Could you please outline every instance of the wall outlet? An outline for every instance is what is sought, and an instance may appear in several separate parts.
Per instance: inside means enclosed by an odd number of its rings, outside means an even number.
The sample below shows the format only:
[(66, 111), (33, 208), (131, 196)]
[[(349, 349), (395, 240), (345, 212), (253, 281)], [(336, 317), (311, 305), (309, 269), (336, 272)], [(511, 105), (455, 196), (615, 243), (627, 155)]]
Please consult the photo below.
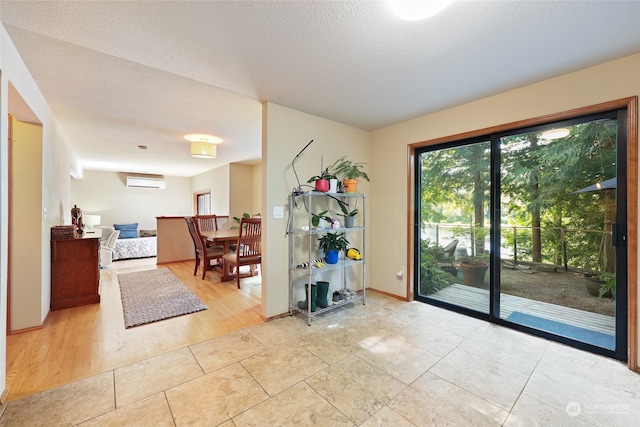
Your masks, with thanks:
[(284, 218), (284, 207), (280, 206), (273, 208), (273, 218), (279, 219)]

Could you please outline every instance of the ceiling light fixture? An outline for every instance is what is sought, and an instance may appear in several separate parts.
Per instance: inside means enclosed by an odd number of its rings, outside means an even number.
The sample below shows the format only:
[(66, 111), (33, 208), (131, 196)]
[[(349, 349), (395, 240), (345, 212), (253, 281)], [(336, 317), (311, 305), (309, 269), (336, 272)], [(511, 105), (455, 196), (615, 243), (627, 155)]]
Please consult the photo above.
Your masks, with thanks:
[(216, 144), (223, 142), (221, 138), (205, 134), (188, 134), (183, 137), (187, 140), (191, 142), (191, 154), (193, 157), (204, 158), (217, 158), (217, 148)]
[(213, 144), (205, 142), (191, 142), (191, 156), (201, 158), (217, 158), (217, 146)]
[(557, 129), (553, 129), (543, 132), (540, 136), (541, 139), (549, 140), (553, 140), (563, 138), (569, 135), (570, 131), (569, 129), (565, 128), (555, 128)]
[(451, 2), (451, 0), (424, 0), (420, 1), (412, 0), (389, 0), (389, 4), (394, 13), (399, 17), (406, 20), (413, 21), (422, 20), (435, 15), (445, 9)]

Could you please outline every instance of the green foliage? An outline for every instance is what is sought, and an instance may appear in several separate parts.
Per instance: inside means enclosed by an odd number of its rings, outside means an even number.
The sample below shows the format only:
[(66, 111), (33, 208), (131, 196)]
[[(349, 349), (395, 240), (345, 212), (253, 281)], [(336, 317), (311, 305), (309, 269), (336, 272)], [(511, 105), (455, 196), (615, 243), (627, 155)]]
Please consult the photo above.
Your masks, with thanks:
[(615, 299), (616, 291), (616, 278), (615, 274), (602, 274), (594, 277), (605, 282), (600, 286), (599, 291), (599, 297), (603, 297), (608, 295), (612, 295)]
[(332, 222), (332, 218), (326, 215), (328, 211), (328, 210), (323, 211), (317, 214), (312, 213), (312, 225), (316, 228), (319, 224), (321, 219), (323, 219), (329, 222), (330, 223)]
[(449, 286), (455, 282), (455, 278), (450, 274), (440, 269), (437, 264), (438, 260), (443, 258), (443, 248), (436, 245), (431, 245), (428, 239), (421, 240), (420, 265), (420, 295), (425, 296), (436, 292)]
[(320, 175), (313, 176), (306, 182), (308, 183), (312, 183), (318, 180), (324, 180), (337, 179), (336, 175), (332, 173), (329, 170), (329, 166), (322, 171)]
[(334, 233), (330, 232), (322, 236), (319, 240), (319, 248), (326, 253), (331, 250), (342, 251), (346, 252), (349, 242), (345, 237), (345, 233), (339, 232)]
[[(610, 214), (615, 210), (615, 196), (613, 191), (600, 191), (572, 194), (576, 190), (616, 176), (616, 126), (611, 126), (611, 121), (600, 120), (572, 126), (570, 135), (561, 139), (547, 141), (539, 138), (539, 132), (513, 135), (500, 138), (500, 217), (493, 220), (500, 221), (503, 248), (516, 249), (517, 259), (561, 264), (565, 262), (560, 228), (566, 231), (566, 253), (571, 266), (598, 271), (613, 271), (606, 254), (610, 247), (603, 239), (606, 234), (605, 224), (612, 222)], [(488, 218), (490, 174), (489, 142), (433, 150), (421, 154), (419, 159), (420, 199), (420, 223), (469, 224), (458, 228), (458, 235), (471, 242), (474, 255), (482, 255), (487, 235), (476, 233), (474, 242), (470, 230), (485, 230), (484, 218)]]
[(343, 179), (357, 179), (361, 178), (370, 181), (367, 173), (363, 169), (366, 163), (356, 162), (349, 160), (346, 156), (342, 156), (342, 157), (335, 161), (328, 169), (337, 176), (339, 176)]
[[(488, 215), (490, 183), (490, 146), (489, 142), (473, 144), (426, 152), (420, 156), (420, 167), (421, 197), (423, 201), (429, 201), (421, 204), (420, 218), (421, 222), (436, 222), (457, 220), (457, 222), (469, 223), (481, 230), (485, 224), (485, 219)], [(481, 254), (484, 250), (484, 241), (479, 239), (470, 243), (475, 253)], [(443, 210), (447, 207), (456, 214), (456, 218), (446, 215)]]
[(355, 217), (359, 212), (358, 208), (351, 210), (349, 210), (349, 205), (341, 200), (337, 200), (338, 203), (340, 208), (344, 215), (344, 216), (348, 216)]
[[(506, 137), (501, 140), (501, 187), (503, 199), (509, 202), (502, 204), (503, 218), (507, 218), (510, 226), (531, 226), (531, 232), (527, 234), (518, 229), (516, 246), (530, 248), (530, 253), (517, 254), (520, 258), (560, 264), (564, 261), (559, 227), (574, 229), (567, 241), (567, 252), (576, 267), (598, 269), (598, 248), (602, 240), (602, 234), (584, 230), (602, 230), (606, 209), (607, 192), (571, 193), (575, 190), (616, 176), (616, 128), (603, 121), (595, 121), (574, 126), (570, 135), (561, 139), (550, 141), (538, 140), (537, 134), (525, 134)], [(533, 245), (536, 240), (541, 241), (538, 248)], [(540, 228), (535, 227), (537, 221)]]
[[(233, 229), (238, 229), (242, 218), (251, 218), (251, 215), (245, 212), (245, 213), (242, 214), (242, 217), (235, 217), (234, 215), (233, 219), (237, 224), (230, 227), (228, 228)], [(257, 217), (261, 216), (261, 214), (259, 213), (257, 213), (252, 216)]]

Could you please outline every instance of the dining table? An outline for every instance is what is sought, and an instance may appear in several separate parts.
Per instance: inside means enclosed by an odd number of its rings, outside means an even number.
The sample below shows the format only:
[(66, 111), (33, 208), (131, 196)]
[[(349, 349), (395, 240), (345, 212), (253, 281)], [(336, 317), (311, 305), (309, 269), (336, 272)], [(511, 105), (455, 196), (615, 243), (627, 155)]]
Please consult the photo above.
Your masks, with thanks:
[[(229, 229), (227, 230), (199, 231), (201, 235), (206, 238), (207, 242), (214, 246), (222, 246), (225, 254), (230, 252), (230, 245), (236, 243), (237, 243), (240, 229)], [(221, 273), (222, 276), (221, 281), (225, 282), (226, 281), (234, 280), (237, 273), (232, 272), (229, 265), (228, 267), (223, 260), (222, 264)], [(253, 270), (252, 268), (250, 275), (254, 274)]]

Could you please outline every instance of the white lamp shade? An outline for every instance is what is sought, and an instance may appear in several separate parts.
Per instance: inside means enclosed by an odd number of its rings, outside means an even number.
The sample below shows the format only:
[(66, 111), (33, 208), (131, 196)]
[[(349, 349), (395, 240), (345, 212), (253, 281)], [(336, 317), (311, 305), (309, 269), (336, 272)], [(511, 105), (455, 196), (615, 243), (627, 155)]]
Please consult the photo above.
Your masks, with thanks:
[(89, 229), (93, 229), (94, 225), (99, 225), (101, 221), (101, 216), (99, 215), (83, 215), (83, 224), (89, 228)]
[(208, 158), (216, 158), (217, 154), (217, 147), (215, 144), (207, 142), (203, 142), (191, 142), (191, 154), (193, 157)]

